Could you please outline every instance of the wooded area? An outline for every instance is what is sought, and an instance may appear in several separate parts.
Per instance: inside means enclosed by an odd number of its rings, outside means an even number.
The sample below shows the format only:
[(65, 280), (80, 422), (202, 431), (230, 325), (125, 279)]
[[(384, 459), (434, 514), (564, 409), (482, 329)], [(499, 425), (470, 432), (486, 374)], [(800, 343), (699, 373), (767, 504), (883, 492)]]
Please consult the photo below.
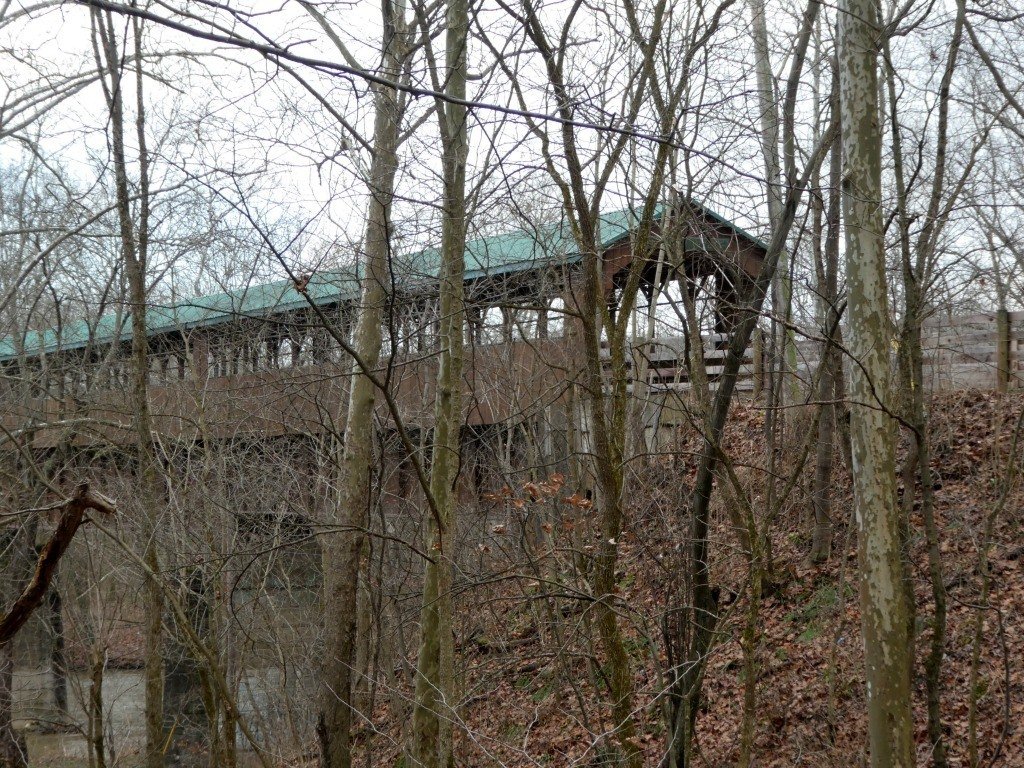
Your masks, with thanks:
[(2, 768), (606, 766), (674, 768), (775, 766), (1024, 768), (1024, 495), (1019, 476), (1024, 400), (1024, 17), (1011, 2), (821, 0), (436, 0), (337, 1), (9, 0), (0, 4), (0, 759)]

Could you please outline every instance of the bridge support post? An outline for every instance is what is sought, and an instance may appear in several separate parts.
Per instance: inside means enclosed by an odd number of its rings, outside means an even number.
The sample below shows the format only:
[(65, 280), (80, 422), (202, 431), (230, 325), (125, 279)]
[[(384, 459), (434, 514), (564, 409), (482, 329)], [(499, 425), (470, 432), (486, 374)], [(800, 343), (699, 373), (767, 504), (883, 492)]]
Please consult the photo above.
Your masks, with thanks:
[(763, 385), (763, 372), (764, 368), (763, 351), (763, 337), (759, 327), (754, 330), (752, 340), (753, 396), (755, 399), (761, 396)]
[(1009, 313), (1005, 308), (997, 309), (996, 316), (996, 388), (1000, 393), (1008, 390), (1010, 378), (1010, 330)]

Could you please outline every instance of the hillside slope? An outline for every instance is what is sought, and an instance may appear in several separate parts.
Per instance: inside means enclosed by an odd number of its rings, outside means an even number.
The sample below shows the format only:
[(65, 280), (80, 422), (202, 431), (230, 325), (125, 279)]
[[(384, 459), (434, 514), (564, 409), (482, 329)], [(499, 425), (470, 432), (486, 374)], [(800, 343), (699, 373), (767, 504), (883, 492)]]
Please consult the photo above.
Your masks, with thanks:
[[(587, 505), (560, 488), (526, 488), (506, 499), (510, 523), (495, 527), (492, 544), (481, 545), (481, 572), (461, 586), (477, 609), (460, 614), (457, 639), (463, 696), (460, 766), (598, 765), (608, 726), (607, 703), (599, 700), (602, 651), (591, 640), (590, 617), (581, 574), (593, 538)], [(849, 766), (865, 764), (866, 719), (849, 476), (837, 451), (833, 486), (836, 528), (832, 559), (820, 566), (809, 566), (808, 469), (772, 527), (775, 586), (760, 609), (754, 761), (759, 766)], [(967, 765), (969, 681), (980, 580), (977, 564), (985, 518), (996, 503), (1004, 476), (1013, 426), (1024, 403), (1024, 395), (970, 392), (941, 395), (931, 402), (936, 501), (949, 610), (942, 708), (952, 766)], [(666, 670), (661, 633), (670, 595), (680, 576), (674, 564), (685, 535), (685, 507), (698, 445), (695, 437), (680, 437), (673, 455), (641, 471), (631, 493), (628, 532), (619, 543), (621, 615), (626, 626), (646, 765), (659, 765), (664, 743), (663, 708)], [(1022, 493), (1014, 488), (997, 523), (990, 559), (991, 609), (984, 612), (977, 695), (980, 765), (1024, 766), (1024, 552)], [(719, 504), (713, 535), (714, 581), (723, 596), (724, 618), (707, 672), (705, 707), (698, 718), (700, 765), (731, 766), (737, 759), (743, 700), (743, 661), (739, 638), (746, 609), (746, 565)], [(932, 610), (922, 524), (916, 505), (909, 532), (909, 555), (917, 604), (917, 665), (914, 686), (919, 765), (929, 765), (921, 661), (927, 652)], [(763, 411), (740, 405), (732, 418), (725, 444), (750, 486), (754, 510), (763, 509), (766, 489)], [(395, 691), (362, 734), (362, 744), (385, 762), (402, 741), (402, 719), (394, 717), (408, 691)], [(550, 550), (526, 547), (531, 516), (546, 514)], [(794, 458), (801, 429), (794, 426), (782, 463)]]

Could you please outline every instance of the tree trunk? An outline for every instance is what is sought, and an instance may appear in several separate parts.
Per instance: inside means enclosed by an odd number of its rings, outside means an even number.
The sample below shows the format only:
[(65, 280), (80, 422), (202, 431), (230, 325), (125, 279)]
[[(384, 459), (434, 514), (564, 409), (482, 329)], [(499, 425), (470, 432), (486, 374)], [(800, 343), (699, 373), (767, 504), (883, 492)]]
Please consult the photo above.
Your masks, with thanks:
[[(964, 31), (966, 12), (965, 3), (959, 2), (938, 95), (935, 164), (926, 222), (919, 232), (915, 250), (911, 252), (908, 185), (905, 179), (901, 131), (898, 109), (897, 76), (890, 65), (887, 69), (887, 87), (892, 135), (893, 168), (896, 179), (897, 207), (904, 288), (904, 319), (900, 337), (900, 366), (905, 403), (904, 415), (913, 432), (913, 447), (907, 458), (904, 473), (904, 517), (908, 525), (914, 503), (916, 479), (921, 479), (921, 511), (928, 551), (928, 567), (934, 605), (931, 642), (924, 664), (929, 737), (933, 766), (945, 768), (947, 761), (941, 714), (942, 681), (941, 670), (945, 649), (947, 610), (944, 572), (940, 551), (940, 531), (936, 520), (928, 438), (928, 419), (924, 399), (923, 355), (921, 336), (926, 309), (927, 292), (932, 280), (935, 246), (947, 220), (942, 213), (943, 197), (946, 193), (946, 164), (950, 90)], [(960, 188), (956, 186), (949, 194), (950, 201), (955, 200)], [(887, 62), (891, 62), (887, 40), (884, 49)]]
[[(342, 531), (327, 539), (324, 554), (325, 602), (327, 648), (317, 727), (323, 768), (348, 768), (351, 764), (351, 734), (354, 710), (353, 693), (360, 563), (371, 503), (376, 389), (370, 374), (379, 365), (382, 345), (382, 332), (390, 289), (391, 237), (391, 212), (398, 161), (397, 154), (402, 110), (396, 90), (378, 85), (375, 89), (374, 151), (369, 172), (370, 197), (364, 245), (365, 270), (361, 287), (360, 307), (352, 344), (359, 361), (354, 367), (345, 420), (344, 446), (340, 460), (341, 488), (335, 518)], [(404, 57), (404, 5), (384, 2), (384, 77), (398, 79)], [(323, 26), (326, 21), (314, 13)]]
[(0, 768), (27, 768), (27, 751), (23, 735), (15, 731), (13, 725), (13, 677), (15, 660), (13, 642), (0, 643)]
[[(764, 0), (750, 0), (760, 116), (760, 136), (765, 169), (767, 204), (772, 231), (776, 230), (783, 218), (784, 184), (780, 151), (780, 111), (776, 96), (776, 84), (770, 54)], [(792, 282), (788, 252), (782, 251), (772, 285), (773, 324), (775, 341), (773, 359), (776, 366), (774, 381), (779, 403), (786, 406), (795, 403), (799, 400), (799, 388), (796, 376), (797, 354), (794, 333), (788, 326), (792, 308)], [(785, 410), (777, 410), (771, 417), (782, 426)]]
[[(821, 373), (819, 377), (818, 397), (821, 409), (812, 496), (814, 521), (810, 559), (816, 563), (827, 560), (831, 551), (833, 531), (831, 500), (831, 483), (836, 424), (839, 412), (835, 405), (837, 378), (842, 376), (841, 360), (838, 350), (838, 274), (840, 218), (841, 148), (838, 140), (832, 147), (829, 184), (830, 193), (826, 221), (827, 229), (823, 251), (824, 261), (819, 270), (819, 291), (822, 307), (821, 317), (824, 337), (821, 344)], [(833, 105), (837, 109), (835, 90), (833, 86)]]
[(159, 475), (153, 448), (152, 425), (148, 397), (148, 344), (146, 317), (149, 208), (149, 158), (146, 144), (140, 20), (132, 19), (132, 26), (136, 64), (136, 136), (138, 143), (139, 203), (138, 222), (133, 215), (125, 146), (124, 75), (111, 13), (93, 10), (94, 29), (100, 41), (96, 56), (104, 56), (100, 66), (106, 76), (101, 80), (110, 116), (110, 148), (112, 152), (122, 257), (128, 285), (132, 335), (131, 352), (131, 401), (136, 439), (138, 498), (143, 511), (140, 538), (144, 550), (143, 559), (148, 568), (145, 605), (145, 668), (144, 673), (146, 749), (146, 768), (162, 768), (164, 739), (162, 629), (164, 606), (163, 592), (156, 576), (160, 571), (156, 537), (158, 521)]
[[(420, 619), (420, 638), (410, 751), (411, 764), (428, 768), (448, 768), (453, 764), (454, 648), (451, 586), (453, 573), (456, 484), (460, 462), (460, 428), (462, 420), (462, 378), (465, 311), (463, 296), (466, 230), (466, 164), (468, 152), (468, 132), (466, 107), (451, 102), (437, 105), (441, 132), (444, 193), (439, 291), (440, 347), (434, 415), (434, 432), (429, 483), (431, 512), (429, 552), (432, 559), (425, 564), (423, 601)], [(469, 21), (467, 0), (449, 0), (447, 8), (445, 94), (458, 100), (465, 100), (467, 74), (466, 49)]]
[(673, 713), (668, 731), (669, 764), (681, 768), (687, 764), (700, 695), (701, 671), (712, 644), (717, 617), (717, 598), (710, 582), (709, 510), (718, 462), (718, 449), (728, 416), (739, 372), (795, 217), (797, 206), (810, 173), (820, 162), (825, 142), (820, 142), (808, 160), (802, 176), (798, 176), (795, 164), (793, 111), (796, 93), (819, 3), (811, 1), (805, 10), (802, 28), (794, 46), (782, 119), (786, 191), (778, 220), (773, 222), (773, 231), (757, 277), (752, 281), (738, 274), (736, 318), (730, 330), (721, 373), (706, 423), (706, 434), (698, 461), (696, 477), (690, 500), (690, 574), (680, 574), (680, 584), (686, 584), (689, 577), (690, 604), (687, 611), (692, 617), (693, 628), (683, 658), (677, 659), (673, 672), (672, 689)]
[(89, 758), (90, 768), (106, 768), (106, 754), (103, 685), (106, 663), (106, 651), (96, 643), (90, 651), (90, 686), (87, 707), (87, 737), (89, 744)]
[(51, 636), (50, 657), (54, 702), (58, 713), (63, 717), (67, 717), (68, 713), (67, 684), (67, 672), (65, 650), (65, 637), (63, 621), (63, 610), (60, 590), (55, 586), (51, 586), (48, 595), (48, 622)]
[[(5, 611), (5, 620), (11, 630), (0, 641), (0, 768), (27, 768), (27, 750), (23, 734), (13, 730), (13, 683), (15, 666), (14, 635), (30, 614), (32, 608), (20, 611), (20, 616), (11, 621), (14, 612), (19, 602), (24, 602), (25, 592), (24, 586), (28, 581), (37, 528), (37, 518), (33, 516), (21, 529), (15, 530), (0, 538), (0, 556), (3, 566), (0, 570), (4, 574), (3, 607)], [(32, 473), (24, 464), (21, 468), (22, 481), (21, 488), (27, 490), (33, 485)]]
[(871, 764), (876, 768), (910, 768), (914, 765), (913, 732), (910, 704), (909, 643), (906, 626), (909, 607), (903, 585), (899, 515), (896, 494), (894, 422), (887, 412), (890, 375), (889, 352), (892, 335), (888, 313), (881, 197), (881, 133), (879, 121), (877, 54), (881, 31), (877, 0), (843, 0), (839, 9), (839, 80), (844, 168), (843, 191), (849, 295), (849, 348), (855, 360), (850, 381), (854, 496), (858, 528), (862, 619), (868, 692), (868, 724)]

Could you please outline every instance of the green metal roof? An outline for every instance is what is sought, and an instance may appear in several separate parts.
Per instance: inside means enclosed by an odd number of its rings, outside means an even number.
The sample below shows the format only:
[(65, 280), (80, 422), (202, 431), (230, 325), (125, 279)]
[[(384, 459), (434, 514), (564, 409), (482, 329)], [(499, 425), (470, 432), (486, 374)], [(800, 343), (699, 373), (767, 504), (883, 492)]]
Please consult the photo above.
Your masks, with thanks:
[[(467, 243), (465, 255), (465, 277), (467, 281), (504, 274), (529, 271), (545, 265), (571, 264), (579, 259), (574, 237), (568, 225), (563, 222), (556, 225), (514, 231), (476, 239)], [(438, 279), (440, 264), (440, 249), (429, 248), (396, 258), (396, 270), (401, 268), (409, 279), (420, 277), (430, 281)], [(599, 221), (599, 242), (601, 248), (608, 248), (626, 237), (639, 218), (635, 211), (625, 210), (602, 215)], [(661, 211), (659, 207), (655, 217), (660, 219)]]
[[(284, 312), (308, 306), (307, 300), (296, 288), (294, 281), (287, 279), (265, 284), (251, 285), (239, 290), (197, 297), (169, 305), (152, 304), (146, 310), (148, 335), (155, 336), (176, 331), (182, 331), (222, 323), (238, 317), (263, 316), (272, 312)], [(127, 341), (131, 336), (129, 312), (104, 314), (97, 319), (93, 328), (84, 320), (68, 323), (59, 332), (55, 329), (29, 332), (20, 345), (12, 336), (0, 341), (0, 361), (17, 358), (19, 346), (29, 355), (84, 348), (89, 344), (102, 345), (120, 340)], [(312, 275), (305, 290), (314, 303), (324, 305), (355, 297), (358, 293), (358, 284), (352, 271), (333, 271)]]
[[(221, 293), (196, 297), (170, 305), (154, 304), (147, 309), (147, 329), (151, 336), (203, 327), (226, 322), (238, 317), (256, 317), (299, 309), (308, 305), (309, 299), (321, 306), (352, 300), (358, 297), (359, 288), (356, 269), (350, 268), (313, 274), (306, 287), (307, 297), (300, 294), (292, 280), (286, 279)], [(466, 246), (466, 280), (529, 271), (544, 265), (570, 264), (580, 260), (569, 226), (562, 224), (531, 230), (520, 230), (472, 240)], [(84, 348), (89, 344), (100, 345), (131, 339), (127, 312), (102, 314), (91, 328), (85, 320), (69, 323), (60, 330), (30, 331), (19, 344), (13, 336), (0, 340), (0, 361), (15, 359), (21, 350), (28, 356)], [(398, 284), (410, 287), (436, 280), (439, 272), (440, 250), (429, 248), (397, 257), (392, 265)], [(632, 209), (601, 215), (599, 238), (602, 249), (623, 241), (637, 221), (639, 215)], [(757, 240), (704, 207), (699, 206), (714, 218), (752, 240)], [(660, 219), (663, 211), (659, 208), (655, 218)]]

